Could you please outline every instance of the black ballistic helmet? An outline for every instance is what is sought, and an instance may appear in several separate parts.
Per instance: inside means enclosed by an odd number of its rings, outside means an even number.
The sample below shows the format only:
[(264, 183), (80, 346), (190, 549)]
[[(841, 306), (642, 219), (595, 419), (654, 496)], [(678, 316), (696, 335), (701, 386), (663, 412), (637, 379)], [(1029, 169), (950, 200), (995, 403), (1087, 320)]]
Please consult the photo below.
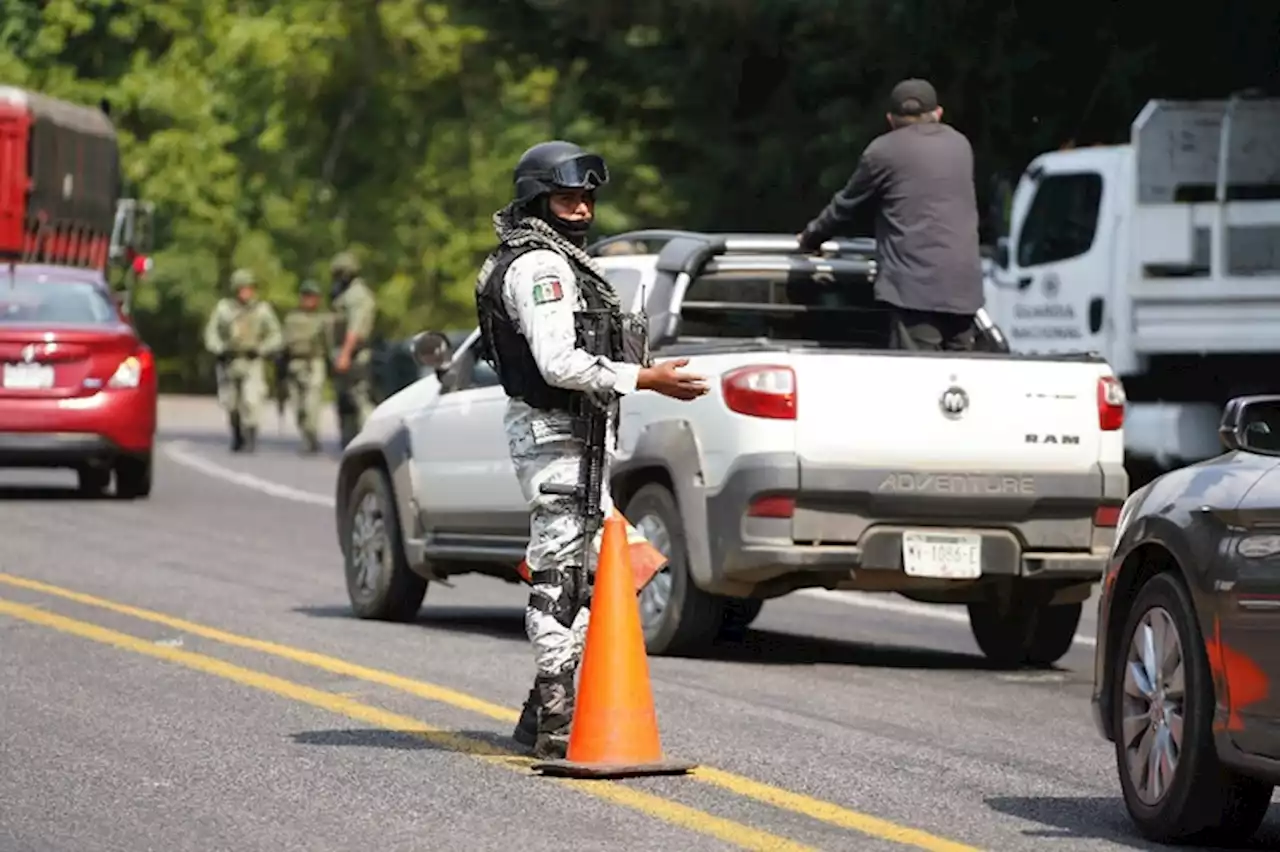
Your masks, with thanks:
[(522, 206), (529, 206), (531, 202), (558, 189), (594, 190), (607, 184), (609, 179), (607, 166), (601, 156), (586, 151), (578, 145), (564, 141), (548, 141), (533, 146), (522, 155), (514, 170), (515, 201)]

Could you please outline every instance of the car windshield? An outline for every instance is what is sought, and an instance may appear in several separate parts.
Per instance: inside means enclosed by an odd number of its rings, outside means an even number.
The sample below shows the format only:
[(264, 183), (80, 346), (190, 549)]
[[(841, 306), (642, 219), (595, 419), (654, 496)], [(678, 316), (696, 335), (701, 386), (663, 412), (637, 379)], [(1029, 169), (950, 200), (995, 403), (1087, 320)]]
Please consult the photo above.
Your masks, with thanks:
[(108, 295), (100, 286), (88, 281), (57, 279), (47, 275), (31, 276), (20, 276), (6, 281), (4, 276), (0, 276), (0, 325), (110, 325), (118, 320), (117, 312)]

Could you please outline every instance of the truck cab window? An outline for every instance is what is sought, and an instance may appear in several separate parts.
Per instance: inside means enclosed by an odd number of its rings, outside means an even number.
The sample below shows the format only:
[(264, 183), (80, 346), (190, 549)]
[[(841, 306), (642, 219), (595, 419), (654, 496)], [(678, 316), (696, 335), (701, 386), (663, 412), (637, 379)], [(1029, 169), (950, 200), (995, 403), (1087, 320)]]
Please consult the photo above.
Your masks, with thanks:
[(442, 379), (442, 393), (451, 393), (500, 385), (499, 378), (491, 365), (486, 361), (477, 357), (478, 341), (456, 355)]
[(1097, 229), (1103, 184), (1101, 174), (1091, 173), (1049, 174), (1040, 181), (1018, 237), (1017, 256), (1018, 265), (1024, 268), (1068, 260), (1085, 254), (1093, 244)]

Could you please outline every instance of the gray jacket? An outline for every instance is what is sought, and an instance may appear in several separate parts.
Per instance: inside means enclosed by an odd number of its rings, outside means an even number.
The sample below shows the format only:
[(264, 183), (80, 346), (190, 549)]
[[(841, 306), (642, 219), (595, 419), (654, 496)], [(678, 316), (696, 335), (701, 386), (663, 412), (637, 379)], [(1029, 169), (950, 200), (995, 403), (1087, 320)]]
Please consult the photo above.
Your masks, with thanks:
[(852, 177), (804, 231), (804, 246), (815, 246), (851, 222), (858, 207), (871, 202), (876, 205), (875, 236), (879, 258), (875, 294), (882, 301), (905, 309), (971, 315), (983, 306), (984, 300), (972, 147), (964, 135), (943, 123), (918, 123), (899, 127), (873, 140), (865, 150)]

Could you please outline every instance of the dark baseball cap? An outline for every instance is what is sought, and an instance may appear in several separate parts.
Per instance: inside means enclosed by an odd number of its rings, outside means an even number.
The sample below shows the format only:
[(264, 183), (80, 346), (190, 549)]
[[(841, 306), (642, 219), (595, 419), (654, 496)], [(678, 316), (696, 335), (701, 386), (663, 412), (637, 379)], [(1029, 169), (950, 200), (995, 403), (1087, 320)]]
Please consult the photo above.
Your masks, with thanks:
[(901, 116), (913, 116), (930, 112), (938, 108), (938, 96), (932, 84), (922, 79), (912, 78), (900, 82), (892, 89), (889, 99), (889, 112)]

